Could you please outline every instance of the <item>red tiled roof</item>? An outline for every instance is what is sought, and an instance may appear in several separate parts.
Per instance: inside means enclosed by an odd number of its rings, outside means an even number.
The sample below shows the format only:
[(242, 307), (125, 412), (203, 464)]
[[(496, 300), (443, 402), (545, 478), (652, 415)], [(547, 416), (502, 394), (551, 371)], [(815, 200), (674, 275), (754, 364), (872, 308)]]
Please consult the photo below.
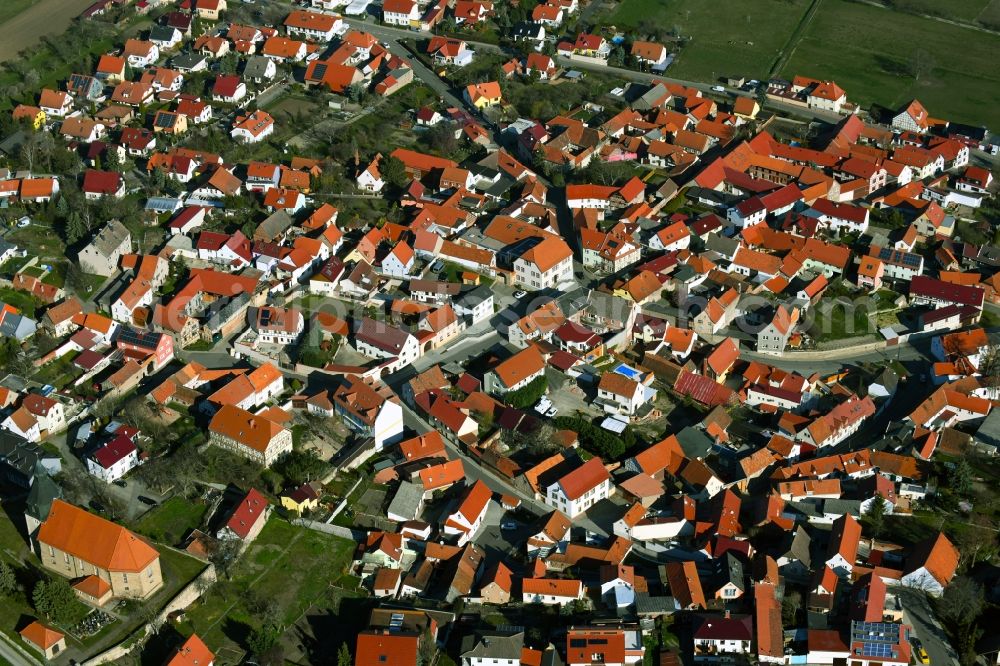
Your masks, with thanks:
[(562, 477), (559, 482), (562, 489), (568, 499), (575, 500), (581, 497), (588, 491), (611, 478), (599, 457), (594, 457), (570, 473)]
[(269, 503), (265, 497), (252, 487), (241, 500), (225, 525), (241, 538), (245, 539), (261, 517), (265, 515)]

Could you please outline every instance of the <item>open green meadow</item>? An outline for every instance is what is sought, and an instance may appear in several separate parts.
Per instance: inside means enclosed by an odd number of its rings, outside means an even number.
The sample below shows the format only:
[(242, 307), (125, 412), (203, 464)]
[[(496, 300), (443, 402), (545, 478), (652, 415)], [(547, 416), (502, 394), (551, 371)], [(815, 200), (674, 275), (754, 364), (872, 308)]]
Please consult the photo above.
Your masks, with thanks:
[(667, 74), (680, 79), (713, 82), (729, 74), (764, 80), (776, 66), (778, 75), (788, 79), (797, 74), (836, 81), (847, 91), (849, 100), (868, 106), (874, 102), (892, 108), (918, 97), (933, 115), (960, 122), (1000, 127), (1000, 67), (996, 66), (1000, 45), (1000, 36), (984, 30), (917, 15), (923, 13), (951, 20), (1000, 25), (1000, 0), (900, 0), (904, 12), (848, 0), (817, 0), (814, 12), (808, 12), (809, 0), (744, 0), (738, 3), (715, 0), (624, 0), (599, 23), (641, 35), (681, 34), (687, 41)]
[[(847, 91), (849, 99), (866, 105), (874, 102), (893, 108), (915, 97), (921, 100), (932, 115), (962, 122), (1000, 126), (1000, 69), (997, 65), (997, 55), (1000, 51), (1000, 36), (907, 14), (841, 0), (824, 0), (782, 72), (786, 78), (798, 74), (834, 79)], [(921, 80), (915, 80), (908, 69), (915, 58), (929, 64)]]
[(37, 0), (3, 0), (0, 4), (0, 25), (17, 15), (32, 5)]
[(801, 20), (810, 3), (806, 0), (744, 0), (738, 3), (709, 0), (624, 0), (605, 21), (621, 29), (648, 30), (654, 26), (679, 33), (689, 40), (668, 73), (677, 78), (708, 81), (723, 76), (740, 74), (761, 77), (767, 73)]
[(211, 646), (245, 647), (244, 642), (252, 627), (268, 618), (287, 628), (297, 623), (312, 606), (324, 604), (336, 590), (357, 588), (357, 580), (345, 573), (356, 544), (351, 541), (293, 525), (272, 517), (257, 538), (245, 552), (229, 580), (224, 578), (211, 588), (201, 601), (188, 610), (182, 631), (195, 631)]

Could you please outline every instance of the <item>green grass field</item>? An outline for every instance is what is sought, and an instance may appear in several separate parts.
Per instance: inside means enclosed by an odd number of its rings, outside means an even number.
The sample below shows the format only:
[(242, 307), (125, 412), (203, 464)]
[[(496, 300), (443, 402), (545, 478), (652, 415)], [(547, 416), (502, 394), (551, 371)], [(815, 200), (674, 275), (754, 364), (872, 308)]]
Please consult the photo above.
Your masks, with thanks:
[(314, 603), (322, 605), (331, 594), (331, 586), (356, 587), (356, 581), (345, 574), (345, 570), (355, 547), (355, 542), (293, 525), (273, 517), (244, 554), (230, 580), (220, 580), (200, 602), (188, 610), (184, 624), (185, 633), (196, 632), (216, 651), (227, 645), (240, 647), (249, 629), (263, 619), (263, 613), (274, 613), (268, 616), (287, 627), (293, 626)]
[(0, 25), (12, 18), (26, 9), (38, 0), (4, 0), (0, 5)]
[(897, 6), (906, 11), (944, 17), (951, 19), (969, 21), (975, 21), (992, 0), (905, 0), (901, 2), (897, 1)]
[[(884, 9), (846, 0), (820, 0), (817, 11), (796, 35), (810, 3), (806, 0), (746, 0), (738, 4), (709, 0), (623, 0), (613, 12), (601, 18), (600, 23), (640, 33), (677, 31), (688, 40), (668, 73), (675, 78), (713, 82), (723, 76), (736, 75), (764, 79), (783, 55), (786, 59), (778, 74), (787, 79), (797, 74), (835, 80), (847, 91), (849, 100), (867, 106), (876, 103), (893, 109), (917, 96), (933, 115), (957, 121), (1000, 127), (1000, 68), (996, 64), (1000, 36), (915, 15), (919, 12), (955, 20), (1000, 25), (1000, 0), (905, 0), (907, 12)], [(930, 65), (919, 81), (912, 78), (910, 65), (916, 56)]]
[[(799, 74), (820, 78), (834, 78), (846, 91), (850, 100), (866, 105), (874, 102), (893, 108), (915, 97), (921, 100), (932, 115), (956, 121), (1000, 126), (1000, 68), (996, 64), (1000, 46), (1000, 37), (911, 15), (840, 0), (824, 0), (781, 74), (787, 78)], [(922, 80), (916, 81), (906, 72), (907, 62), (919, 52), (933, 61), (934, 67)]]
[(668, 72), (672, 77), (695, 80), (713, 80), (719, 77), (739, 74), (760, 77), (765, 75), (802, 18), (809, 4), (806, 0), (744, 0), (738, 3), (698, 0), (624, 0), (605, 22), (620, 28), (641, 28), (654, 25), (679, 30), (680, 34), (691, 39)]
[(136, 525), (136, 531), (162, 543), (177, 544), (193, 529), (199, 526), (207, 510), (207, 506), (200, 502), (188, 500), (184, 497), (176, 496), (171, 498), (155, 509), (145, 514)]

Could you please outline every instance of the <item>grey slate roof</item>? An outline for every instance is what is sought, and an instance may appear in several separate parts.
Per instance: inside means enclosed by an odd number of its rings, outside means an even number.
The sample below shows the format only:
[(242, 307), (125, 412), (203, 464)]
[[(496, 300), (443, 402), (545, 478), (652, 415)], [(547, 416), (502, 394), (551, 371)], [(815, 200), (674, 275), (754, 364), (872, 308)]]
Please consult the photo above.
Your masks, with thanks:
[(387, 514), (391, 514), (405, 517), (411, 520), (417, 517), (417, 510), (422, 499), (423, 489), (414, 484), (407, 481), (402, 481), (387, 509)]
[(6, 476), (13, 482), (24, 487), (30, 487), (37, 470), (48, 470), (55, 474), (61, 469), (58, 457), (45, 451), (40, 445), (30, 442), (16, 434), (6, 430), (0, 430), (0, 462), (5, 468)]
[(704, 458), (710, 451), (713, 445), (712, 440), (701, 431), (691, 426), (687, 426), (675, 435), (686, 457), (693, 459), (698, 458)]
[(799, 526), (796, 530), (793, 537), (787, 553), (784, 556), (796, 559), (807, 567), (811, 569), (811, 546), (812, 540), (809, 534), (803, 527)]
[(473, 649), (462, 654), (463, 661), (473, 658), (509, 659), (520, 660), (521, 651), (524, 645), (524, 632), (511, 635), (487, 634), (480, 635), (478, 641)]
[(242, 75), (246, 78), (255, 79), (264, 78), (271, 60), (265, 56), (250, 56), (246, 64)]
[(94, 247), (102, 256), (107, 257), (111, 255), (125, 240), (131, 237), (128, 229), (119, 220), (111, 220), (106, 224), (92, 240), (89, 245)]

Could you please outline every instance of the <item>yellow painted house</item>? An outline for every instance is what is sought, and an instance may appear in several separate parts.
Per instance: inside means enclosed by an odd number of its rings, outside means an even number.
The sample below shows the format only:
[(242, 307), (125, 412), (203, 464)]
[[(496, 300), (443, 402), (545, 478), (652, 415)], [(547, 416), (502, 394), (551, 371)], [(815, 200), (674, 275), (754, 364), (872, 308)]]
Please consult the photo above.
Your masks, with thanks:
[(317, 509), (319, 505), (319, 495), (313, 486), (307, 482), (297, 488), (283, 494), (280, 499), (282, 507), (291, 512), (301, 515), (307, 511), (311, 511)]
[(46, 119), (46, 114), (40, 107), (20, 104), (13, 110), (12, 115), (13, 119), (16, 120), (27, 118), (31, 124), (33, 129), (37, 130), (44, 126)]
[(502, 92), (499, 82), (495, 81), (490, 81), (467, 86), (465, 90), (465, 96), (467, 101), (478, 109), (481, 109), (499, 105), (502, 100)]

